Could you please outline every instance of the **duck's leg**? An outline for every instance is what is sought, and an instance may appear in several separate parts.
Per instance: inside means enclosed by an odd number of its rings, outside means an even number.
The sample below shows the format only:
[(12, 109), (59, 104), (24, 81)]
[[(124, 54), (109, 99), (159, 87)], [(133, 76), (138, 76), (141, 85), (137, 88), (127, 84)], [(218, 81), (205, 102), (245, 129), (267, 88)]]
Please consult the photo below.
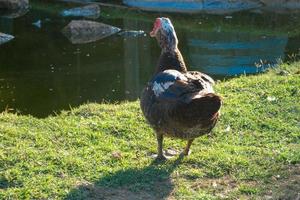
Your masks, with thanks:
[(191, 140), (188, 140), (187, 144), (183, 152), (183, 155), (187, 156), (188, 155), (189, 155), (191, 145), (194, 139), (189, 139)]
[(163, 153), (163, 134), (158, 132), (156, 133), (158, 146), (157, 147), (158, 154), (156, 160), (166, 160), (166, 158)]

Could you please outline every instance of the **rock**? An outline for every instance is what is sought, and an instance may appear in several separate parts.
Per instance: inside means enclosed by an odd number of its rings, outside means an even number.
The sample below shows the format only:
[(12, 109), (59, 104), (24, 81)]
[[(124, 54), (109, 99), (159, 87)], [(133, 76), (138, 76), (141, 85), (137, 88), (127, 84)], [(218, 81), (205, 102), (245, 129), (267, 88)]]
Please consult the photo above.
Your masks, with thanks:
[(74, 44), (80, 44), (92, 42), (96, 41), (114, 34), (120, 31), (120, 29), (116, 27), (101, 23), (92, 21), (82, 20), (72, 20), (62, 31), (65, 36)]
[(25, 9), (10, 10), (6, 10), (0, 9), (1, 11), (1, 17), (8, 18), (12, 19), (20, 17), (26, 14), (29, 10), (28, 8), (23, 8)]
[(137, 37), (145, 34), (146, 33), (142, 30), (137, 31), (132, 30), (128, 31), (123, 31), (117, 34), (124, 37)]
[(28, 9), (27, 8), (29, 7), (29, 1), (27, 0), (0, 0), (0, 9), (9, 10)]
[(0, 45), (9, 41), (15, 38), (14, 37), (14, 36), (2, 33), (0, 33)]
[(91, 4), (91, 5), (84, 6), (82, 7), (78, 7), (62, 11), (61, 14), (62, 16), (66, 17), (70, 16), (77, 17), (83, 17), (95, 19), (99, 17), (100, 15), (100, 8), (99, 6), (95, 4)]

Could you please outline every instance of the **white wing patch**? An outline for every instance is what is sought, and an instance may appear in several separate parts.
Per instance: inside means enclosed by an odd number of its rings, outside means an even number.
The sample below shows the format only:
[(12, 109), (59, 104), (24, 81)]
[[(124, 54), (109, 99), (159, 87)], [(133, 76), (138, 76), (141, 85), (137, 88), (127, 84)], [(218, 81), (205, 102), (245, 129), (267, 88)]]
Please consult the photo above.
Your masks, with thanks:
[(170, 74), (174, 76), (177, 80), (181, 80), (186, 81), (188, 80), (182, 73), (176, 70), (168, 69), (170, 70), (165, 70), (164, 73)]
[(152, 89), (156, 97), (157, 97), (166, 90), (172, 85), (175, 83), (173, 82), (169, 82), (171, 81), (163, 83), (158, 83), (155, 81), (153, 85), (153, 88)]
[(160, 94), (161, 94), (167, 90), (170, 86), (174, 84), (176, 80), (180, 80), (187, 81), (189, 80), (180, 72), (179, 71), (170, 69), (171, 70), (166, 70), (162, 72), (156, 76), (156, 79), (153, 84), (152, 89), (156, 97), (160, 96)]

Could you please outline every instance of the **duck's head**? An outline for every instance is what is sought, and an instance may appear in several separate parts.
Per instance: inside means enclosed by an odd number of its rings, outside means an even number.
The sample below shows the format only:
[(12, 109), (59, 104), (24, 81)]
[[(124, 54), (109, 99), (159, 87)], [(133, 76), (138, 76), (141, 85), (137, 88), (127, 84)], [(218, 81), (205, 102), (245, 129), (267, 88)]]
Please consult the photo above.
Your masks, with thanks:
[(161, 17), (162, 18), (157, 18), (155, 21), (153, 29), (150, 33), (151, 38), (152, 37), (156, 37), (157, 40), (160, 46), (163, 50), (164, 51), (173, 51), (177, 49), (178, 41), (174, 27), (172, 24), (171, 20), (169, 18)]

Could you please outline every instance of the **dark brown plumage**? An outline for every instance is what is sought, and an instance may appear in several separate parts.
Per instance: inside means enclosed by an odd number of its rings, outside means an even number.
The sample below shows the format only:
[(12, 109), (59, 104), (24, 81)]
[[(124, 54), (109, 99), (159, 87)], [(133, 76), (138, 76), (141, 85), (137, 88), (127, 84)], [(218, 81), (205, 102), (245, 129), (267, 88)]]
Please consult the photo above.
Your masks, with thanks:
[(215, 82), (208, 75), (195, 71), (188, 71), (182, 56), (177, 46), (178, 42), (174, 28), (171, 22), (168, 18), (157, 18), (153, 30), (150, 35), (156, 38), (162, 50), (162, 51), (155, 74), (143, 91), (141, 99), (141, 108), (146, 119), (156, 132), (158, 144), (158, 155), (157, 159), (165, 159), (162, 149), (163, 137), (167, 136), (189, 140), (183, 154), (188, 155), (190, 146), (195, 138), (210, 132), (215, 125), (219, 117), (219, 110), (221, 106), (221, 98), (214, 93), (212, 86)]

